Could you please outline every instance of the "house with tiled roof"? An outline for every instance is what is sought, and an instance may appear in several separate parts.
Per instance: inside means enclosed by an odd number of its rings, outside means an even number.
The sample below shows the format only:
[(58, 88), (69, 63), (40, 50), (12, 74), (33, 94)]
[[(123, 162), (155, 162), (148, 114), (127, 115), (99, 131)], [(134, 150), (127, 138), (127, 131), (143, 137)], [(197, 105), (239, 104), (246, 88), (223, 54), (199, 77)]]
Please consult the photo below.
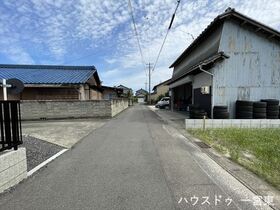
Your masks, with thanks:
[(151, 100), (155, 102), (160, 99), (158, 98), (162, 96), (167, 96), (169, 92), (169, 86), (167, 85), (170, 80), (169, 78), (168, 80), (164, 80), (166, 81), (161, 82), (153, 87), (153, 92), (151, 94)]
[(147, 97), (148, 93), (147, 91), (141, 88), (142, 89), (137, 90), (135, 93), (135, 95), (137, 99), (138, 103), (143, 103), (147, 101)]
[[(94, 66), (70, 66), (48, 65), (2, 65), (0, 67), (0, 80), (15, 78), (21, 80), (24, 84), (24, 91), (17, 95), (8, 95), (8, 99), (33, 100), (97, 100), (102, 99), (102, 93), (101, 82), (96, 69)], [(0, 91), (0, 98), (3, 98), (2, 91)]]

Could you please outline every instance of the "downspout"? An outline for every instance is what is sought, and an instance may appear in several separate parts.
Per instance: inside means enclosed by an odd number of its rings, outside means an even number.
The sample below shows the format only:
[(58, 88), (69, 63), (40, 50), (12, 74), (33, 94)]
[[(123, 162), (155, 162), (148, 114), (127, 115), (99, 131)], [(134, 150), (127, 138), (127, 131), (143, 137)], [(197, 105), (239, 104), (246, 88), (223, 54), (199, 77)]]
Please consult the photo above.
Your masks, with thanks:
[(211, 84), (211, 117), (213, 120), (213, 115), (214, 99), (214, 89), (213, 84), (214, 74), (210, 72), (203, 69), (202, 66), (204, 64), (200, 64), (202, 65), (199, 65), (199, 69), (203, 72), (211, 76), (212, 77)]

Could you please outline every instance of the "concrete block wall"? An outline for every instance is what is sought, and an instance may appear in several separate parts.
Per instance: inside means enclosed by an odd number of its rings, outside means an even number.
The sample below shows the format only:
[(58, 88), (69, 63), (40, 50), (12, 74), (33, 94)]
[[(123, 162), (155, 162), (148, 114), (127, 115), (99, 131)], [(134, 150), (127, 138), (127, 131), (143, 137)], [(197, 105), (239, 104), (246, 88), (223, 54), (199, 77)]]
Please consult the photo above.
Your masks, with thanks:
[[(280, 119), (229, 119), (205, 119), (205, 128), (233, 128), (231, 127), (238, 128), (280, 128)], [(202, 129), (204, 126), (204, 120), (202, 119), (186, 119), (185, 121), (185, 125), (186, 129), (190, 129), (197, 128)]]
[(111, 100), (111, 109), (112, 117), (116, 115), (127, 108), (128, 108), (129, 104), (129, 101), (126, 99), (114, 99), (116, 100)]
[(27, 167), (26, 152), (25, 148), (20, 148), (17, 150), (6, 151), (2, 153), (0, 153), (0, 193), (9, 188), (17, 184), (24, 179), (27, 178)]
[(112, 117), (123, 110), (128, 107), (127, 100), (89, 100), (79, 101), (75, 100), (63, 101), (50, 101), (21, 101), (21, 111), (22, 119), (25, 120), (51, 119), (55, 119), (78, 118), (103, 118)]

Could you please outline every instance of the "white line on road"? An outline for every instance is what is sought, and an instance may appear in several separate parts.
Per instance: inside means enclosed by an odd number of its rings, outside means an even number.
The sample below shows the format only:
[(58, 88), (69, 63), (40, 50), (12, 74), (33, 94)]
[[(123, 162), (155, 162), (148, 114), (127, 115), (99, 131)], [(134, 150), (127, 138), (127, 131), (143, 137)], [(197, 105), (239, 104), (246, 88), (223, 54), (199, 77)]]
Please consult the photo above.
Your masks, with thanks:
[(37, 171), (52, 161), (67, 151), (69, 150), (67, 149), (63, 149), (51, 157), (40, 164), (36, 166), (36, 167), (31, 170), (27, 172), (27, 176), (30, 176)]

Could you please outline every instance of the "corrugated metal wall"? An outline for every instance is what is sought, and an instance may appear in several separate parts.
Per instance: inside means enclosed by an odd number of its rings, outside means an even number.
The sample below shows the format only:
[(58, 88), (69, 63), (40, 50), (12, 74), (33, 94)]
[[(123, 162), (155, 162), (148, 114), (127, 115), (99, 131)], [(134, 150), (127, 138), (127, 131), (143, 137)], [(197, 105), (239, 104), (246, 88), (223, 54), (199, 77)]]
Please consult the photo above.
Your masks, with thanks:
[(214, 75), (215, 75), (213, 83), (214, 87), (214, 97), (215, 105), (219, 105), (226, 104), (230, 106), (231, 117), (234, 117), (234, 104), (237, 99), (248, 100), (259, 100), (265, 98), (275, 98), (280, 99), (280, 43), (266, 38), (259, 32), (255, 32), (230, 20), (225, 22), (223, 28), (219, 51), (223, 51), (231, 57), (225, 60), (214, 67)]
[(183, 61), (174, 67), (172, 79), (177, 78), (184, 73), (186, 73), (186, 69), (187, 69), (198, 63), (203, 60), (217, 53), (218, 51), (222, 29), (222, 27), (220, 26), (209, 35), (209, 37), (202, 42), (189, 54), (185, 57)]

